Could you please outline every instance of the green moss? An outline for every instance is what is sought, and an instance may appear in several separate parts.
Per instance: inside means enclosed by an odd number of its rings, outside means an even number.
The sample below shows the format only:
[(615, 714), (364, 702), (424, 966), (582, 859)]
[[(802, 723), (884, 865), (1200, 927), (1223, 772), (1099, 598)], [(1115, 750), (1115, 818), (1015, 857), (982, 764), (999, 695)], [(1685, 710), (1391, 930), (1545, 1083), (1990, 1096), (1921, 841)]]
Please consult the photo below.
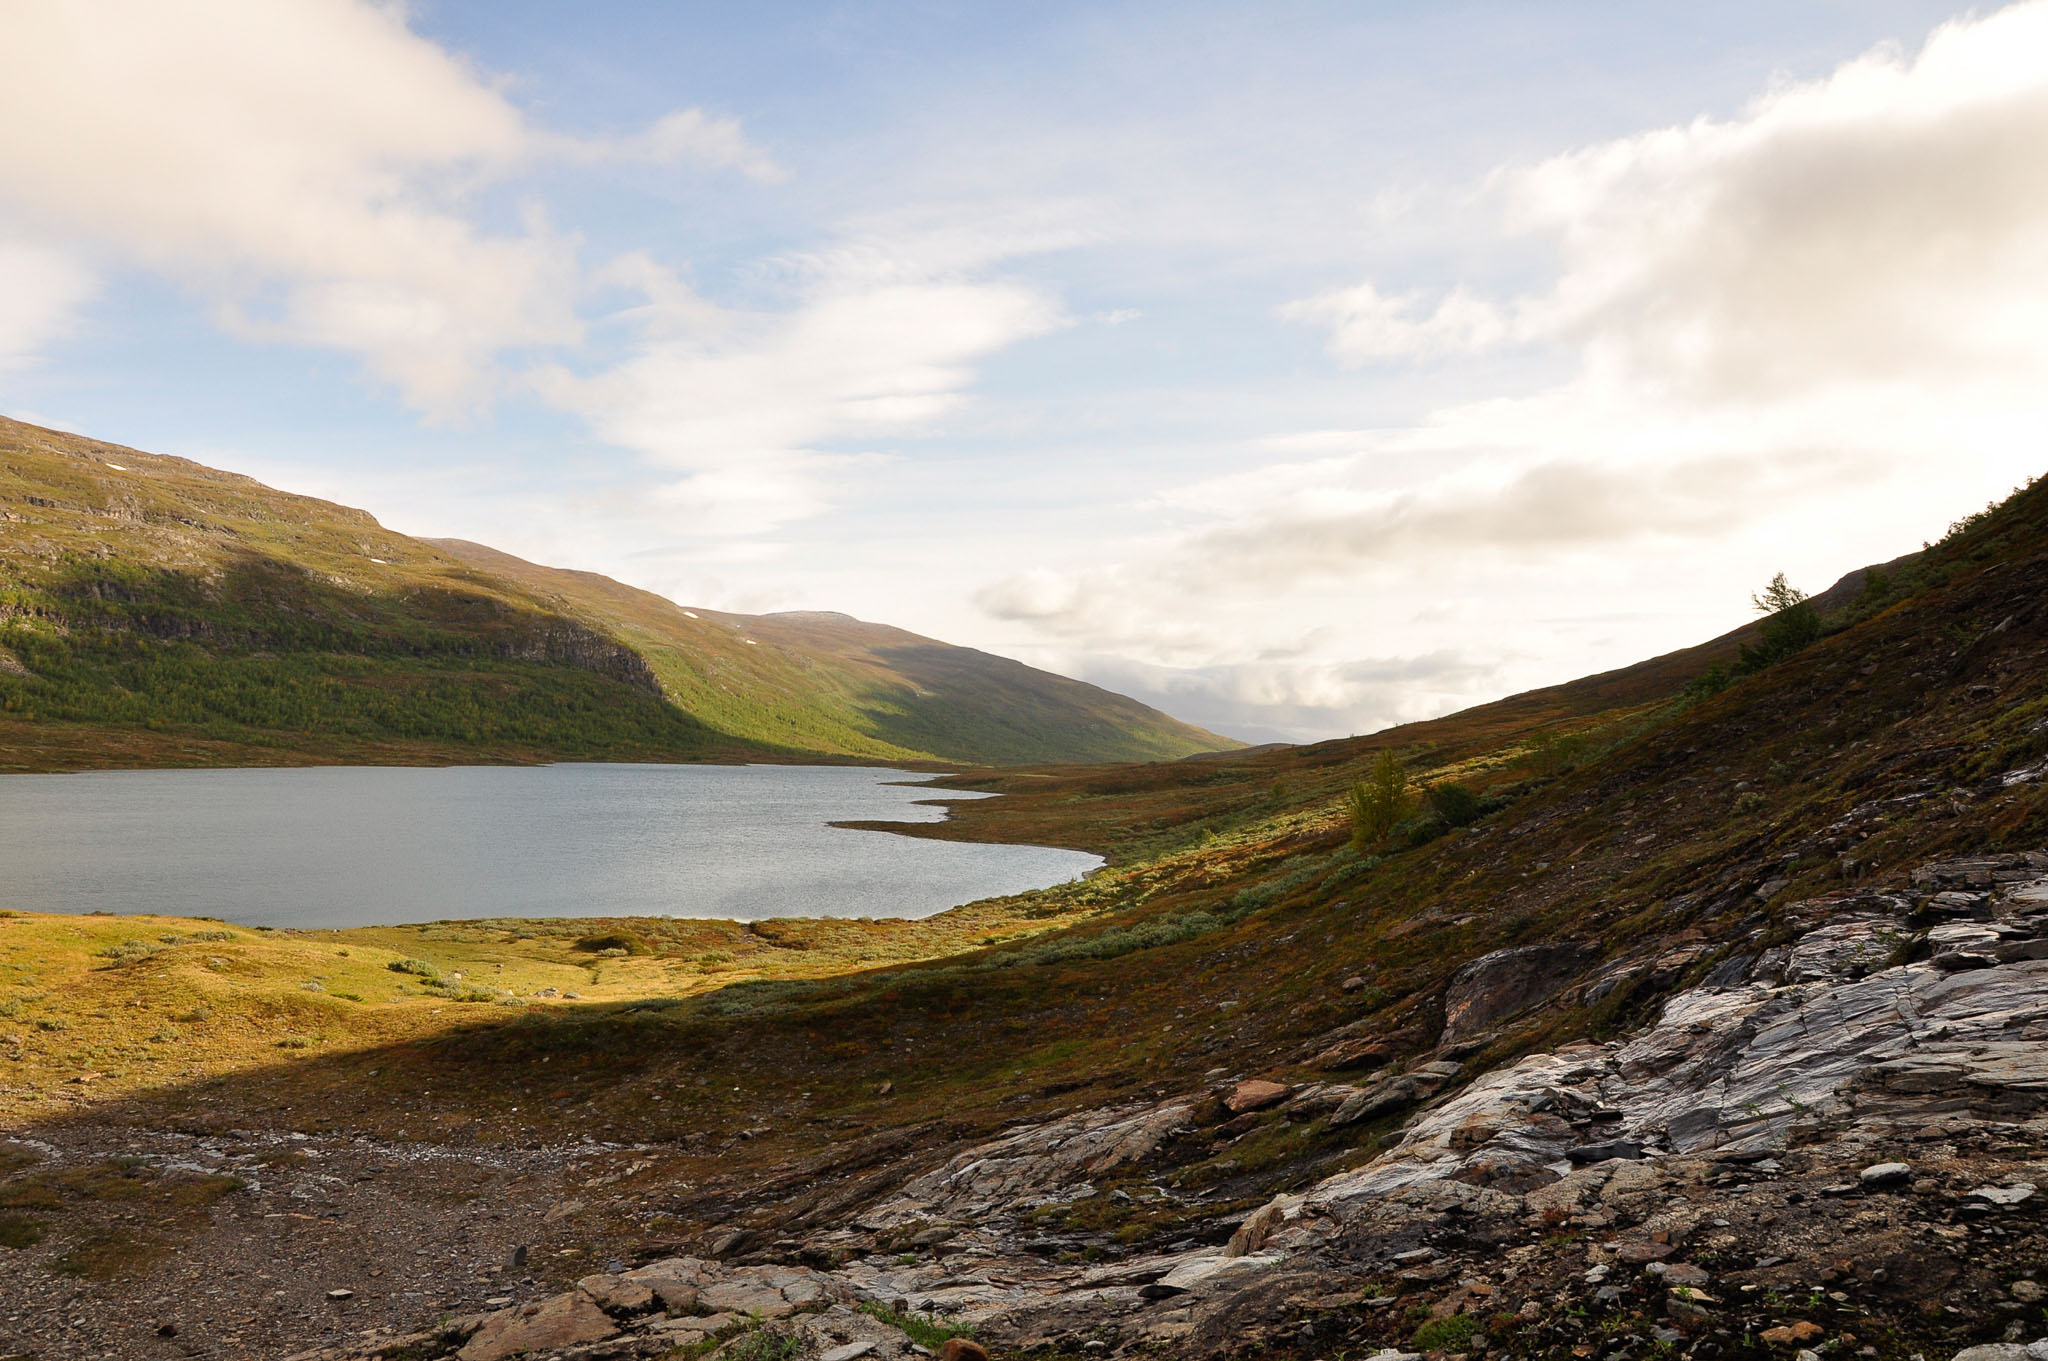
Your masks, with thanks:
[(1459, 1313), (1425, 1323), (1416, 1330), (1411, 1339), (1411, 1346), (1417, 1350), (1428, 1352), (1433, 1351), (1461, 1352), (1466, 1350), (1469, 1343), (1482, 1330), (1483, 1322), (1477, 1315)]

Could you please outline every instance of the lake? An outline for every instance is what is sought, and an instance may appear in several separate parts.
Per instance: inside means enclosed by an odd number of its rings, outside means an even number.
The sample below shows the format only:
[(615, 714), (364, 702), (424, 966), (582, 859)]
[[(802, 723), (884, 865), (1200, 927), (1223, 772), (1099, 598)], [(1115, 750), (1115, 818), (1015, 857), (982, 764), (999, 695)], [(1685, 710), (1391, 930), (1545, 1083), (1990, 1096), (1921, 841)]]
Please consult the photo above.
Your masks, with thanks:
[(1015, 893), (1073, 879), (1102, 863), (1095, 855), (1043, 847), (957, 843), (830, 827), (837, 820), (941, 821), (945, 812), (917, 800), (976, 796), (903, 785), (916, 773), (860, 767), (565, 764), (537, 767), (230, 769), (0, 776), (0, 907), (40, 911), (209, 916), (247, 925), (330, 928), (500, 916), (922, 917), (984, 897)]

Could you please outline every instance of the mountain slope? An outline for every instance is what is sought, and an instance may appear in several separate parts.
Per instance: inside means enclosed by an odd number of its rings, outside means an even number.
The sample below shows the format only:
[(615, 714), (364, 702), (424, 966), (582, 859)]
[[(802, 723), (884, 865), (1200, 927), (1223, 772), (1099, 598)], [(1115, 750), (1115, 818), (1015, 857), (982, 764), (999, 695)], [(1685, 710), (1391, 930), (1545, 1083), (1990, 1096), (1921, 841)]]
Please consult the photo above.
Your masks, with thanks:
[[(794, 621), (696, 612), (592, 574), (544, 568), (475, 545), (421, 541), (385, 529), (364, 512), (271, 489), (246, 477), (11, 421), (0, 421), (0, 770), (100, 765), (579, 759), (836, 759), (965, 763), (1166, 758), (1236, 745), (1104, 690), (872, 624), (818, 631)], [(873, 643), (848, 649), (846, 628)]]
[[(683, 606), (596, 574), (546, 567), (464, 540), (436, 539), (422, 541), (500, 579), (515, 583), (566, 615), (605, 626), (647, 660), (668, 695), (688, 712), (729, 731), (757, 731), (787, 741), (828, 741), (849, 752), (889, 757), (912, 753), (993, 765), (1068, 760), (1087, 762), (1168, 759), (1240, 745), (1170, 718), (1129, 698), (1010, 660), (836, 613), (807, 611), (751, 616)], [(737, 691), (719, 675), (718, 667), (743, 669), (748, 684)]]

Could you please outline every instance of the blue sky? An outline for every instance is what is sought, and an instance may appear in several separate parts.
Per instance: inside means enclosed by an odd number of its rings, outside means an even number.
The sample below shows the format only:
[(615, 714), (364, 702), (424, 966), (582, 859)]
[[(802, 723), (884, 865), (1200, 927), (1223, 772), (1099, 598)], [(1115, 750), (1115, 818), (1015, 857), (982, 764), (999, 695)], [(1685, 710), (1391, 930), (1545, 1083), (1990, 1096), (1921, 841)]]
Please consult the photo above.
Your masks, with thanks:
[(836, 608), (1100, 681), (1240, 737), (1303, 739), (1369, 730), (1682, 647), (1741, 621), (1752, 589), (1779, 569), (1811, 587), (1911, 547), (2037, 470), (2048, 383), (2048, 4), (1973, 11), (1901, 0), (1761, 4), (771, 5), (362, 4), (358, 0), (72, 0), (0, 17), (0, 410), (360, 505), (407, 533), (464, 536), (723, 609)]

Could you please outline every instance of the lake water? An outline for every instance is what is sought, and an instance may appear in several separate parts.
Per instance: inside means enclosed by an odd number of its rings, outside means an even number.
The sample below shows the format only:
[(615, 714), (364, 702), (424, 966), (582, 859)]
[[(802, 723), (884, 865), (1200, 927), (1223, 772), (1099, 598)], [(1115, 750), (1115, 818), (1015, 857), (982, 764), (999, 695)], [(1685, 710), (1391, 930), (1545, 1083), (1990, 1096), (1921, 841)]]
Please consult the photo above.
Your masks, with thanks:
[(940, 821), (945, 811), (916, 801), (962, 794), (892, 783), (923, 778), (903, 771), (855, 767), (564, 764), (539, 767), (236, 769), (0, 776), (0, 906), (27, 910), (212, 916), (252, 926), (339, 927), (498, 916), (923, 917), (980, 898), (1023, 891), (1073, 879), (1100, 864), (1099, 857), (1057, 848), (956, 843), (829, 827), (834, 820)]

